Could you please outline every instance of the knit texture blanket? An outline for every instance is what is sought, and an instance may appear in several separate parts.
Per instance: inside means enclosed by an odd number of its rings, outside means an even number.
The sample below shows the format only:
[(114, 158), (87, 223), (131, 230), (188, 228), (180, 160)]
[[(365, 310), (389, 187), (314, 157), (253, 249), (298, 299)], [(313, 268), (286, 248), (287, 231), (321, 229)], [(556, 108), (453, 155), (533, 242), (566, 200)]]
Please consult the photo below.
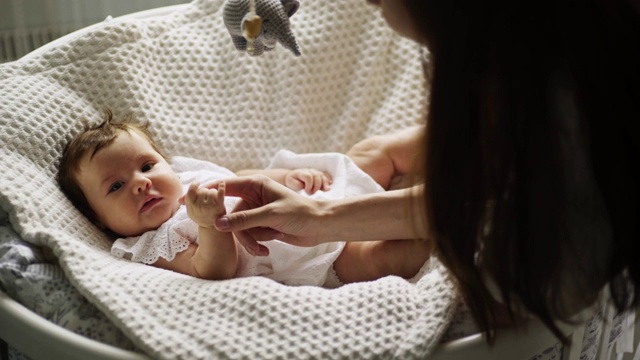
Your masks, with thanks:
[(370, 135), (387, 133), (419, 122), (425, 115), (424, 81), (419, 47), (393, 33), (375, 9), (362, 1), (304, 1), (291, 23), (303, 56), (296, 57), (280, 46), (258, 58), (235, 50), (222, 21), (222, 0), (194, 1), (165, 16), (116, 19), (96, 26), (16, 62), (0, 65), (0, 205), (10, 216), (12, 226), (24, 240), (51, 248), (72, 284), (118, 326), (144, 352), (157, 359), (240, 358), (423, 358), (433, 350), (456, 309), (457, 297), (442, 265), (435, 259), (430, 260), (413, 282), (391, 276), (373, 282), (352, 284), (333, 290), (314, 287), (288, 287), (264, 278), (246, 278), (223, 281), (206, 281), (113, 257), (109, 253), (111, 241), (77, 211), (59, 190), (54, 179), (61, 152), (68, 139), (82, 129), (84, 121), (98, 123), (106, 106), (117, 116), (130, 115), (148, 121), (167, 153), (209, 160), (231, 169), (265, 167), (278, 149), (285, 148), (299, 153), (332, 151), (343, 152), (356, 142)]

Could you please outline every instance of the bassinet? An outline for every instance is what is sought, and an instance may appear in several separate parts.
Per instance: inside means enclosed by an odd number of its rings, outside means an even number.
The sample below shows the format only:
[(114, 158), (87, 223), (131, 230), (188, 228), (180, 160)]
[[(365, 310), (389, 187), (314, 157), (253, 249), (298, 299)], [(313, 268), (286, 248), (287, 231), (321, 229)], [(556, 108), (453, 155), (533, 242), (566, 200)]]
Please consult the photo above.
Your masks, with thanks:
[[(38, 50), (15, 63), (0, 66), (2, 162), (6, 166), (0, 188), (0, 202), (17, 234), (23, 239), (52, 249), (70, 282), (132, 340), (135, 348), (153, 358), (265, 357), (413, 358), (431, 355), (437, 359), (466, 358), (471, 351), (475, 358), (528, 358), (555, 348), (557, 341), (545, 330), (535, 323), (526, 332), (503, 335), (495, 348), (488, 350), (481, 335), (473, 335), (438, 346), (458, 309), (458, 298), (437, 259), (427, 266), (416, 285), (393, 278), (331, 290), (315, 289), (286, 289), (261, 279), (245, 279), (219, 285), (203, 284), (193, 279), (112, 259), (106, 252), (108, 243), (102, 234), (71, 208), (52, 180), (62, 145), (81, 126), (79, 119), (97, 120), (104, 105), (118, 114), (130, 113), (149, 120), (168, 152), (208, 159), (233, 169), (264, 166), (277, 149), (286, 148), (299, 152), (343, 151), (362, 138), (412, 125), (424, 118), (423, 77), (420, 63), (421, 49), (391, 32), (376, 12), (362, 2), (306, 1), (291, 22), (304, 56), (297, 58), (280, 48), (260, 58), (251, 58), (235, 51), (220, 20), (221, 0), (210, 0), (134, 14), (76, 32)], [(147, 356), (98, 343), (47, 322), (7, 296), (0, 293), (0, 337), (33, 358), (140, 359)], [(198, 317), (207, 306), (202, 297), (223, 307), (224, 301), (214, 296), (222, 292), (234, 306), (221, 313), (212, 308), (216, 322), (200, 328), (198, 320), (175, 322), (173, 316)], [(564, 350), (568, 359), (579, 355), (584, 331), (578, 326), (573, 347)], [(130, 290), (154, 284), (160, 278), (162, 287), (131, 295)], [(279, 303), (291, 311), (279, 317), (269, 317)], [(180, 297), (170, 284), (194, 293)], [(300, 336), (302, 330), (318, 335), (315, 339)], [(237, 293), (252, 295), (261, 301), (242, 298)], [(187, 309), (170, 314), (165, 313), (183, 305)], [(175, 299), (163, 298), (162, 291), (170, 292)], [(164, 306), (149, 298), (161, 298)], [(271, 322), (285, 329), (270, 328)], [(199, 331), (217, 339), (197, 335)]]

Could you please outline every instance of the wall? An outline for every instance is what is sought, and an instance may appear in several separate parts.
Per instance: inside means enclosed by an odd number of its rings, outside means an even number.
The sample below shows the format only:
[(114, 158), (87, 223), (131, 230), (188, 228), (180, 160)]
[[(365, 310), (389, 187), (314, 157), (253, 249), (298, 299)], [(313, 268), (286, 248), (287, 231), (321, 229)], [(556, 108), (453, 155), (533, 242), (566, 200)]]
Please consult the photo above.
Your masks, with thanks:
[(153, 8), (191, 2), (187, 0), (0, 0), (0, 62), (12, 61), (24, 55), (34, 49), (61, 36), (86, 26), (102, 21), (108, 16), (115, 17), (134, 12)]

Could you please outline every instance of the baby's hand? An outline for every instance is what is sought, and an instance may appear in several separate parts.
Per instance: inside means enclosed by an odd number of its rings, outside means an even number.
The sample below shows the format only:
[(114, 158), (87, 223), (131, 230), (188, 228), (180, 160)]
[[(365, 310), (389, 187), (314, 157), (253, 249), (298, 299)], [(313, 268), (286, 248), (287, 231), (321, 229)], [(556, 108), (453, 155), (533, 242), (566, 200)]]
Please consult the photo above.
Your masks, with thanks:
[(319, 190), (328, 191), (332, 183), (332, 179), (329, 174), (318, 170), (306, 168), (308, 169), (295, 169), (290, 171), (285, 177), (285, 185), (289, 188), (297, 191), (304, 189), (309, 194), (313, 194)]
[(226, 209), (224, 205), (225, 189), (225, 183), (221, 182), (218, 186), (218, 189), (209, 189), (205, 187), (200, 187), (198, 182), (195, 182), (190, 185), (184, 201), (187, 207), (188, 214), (192, 220), (196, 222), (199, 226), (213, 228), (215, 220), (226, 213)]

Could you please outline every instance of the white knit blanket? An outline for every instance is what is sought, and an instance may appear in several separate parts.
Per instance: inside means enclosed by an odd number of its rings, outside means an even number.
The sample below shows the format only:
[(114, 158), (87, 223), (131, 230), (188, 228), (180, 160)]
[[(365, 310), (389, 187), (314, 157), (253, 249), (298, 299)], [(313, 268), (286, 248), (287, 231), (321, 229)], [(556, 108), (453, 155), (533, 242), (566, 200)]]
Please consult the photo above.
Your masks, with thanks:
[(286, 148), (299, 153), (331, 151), (343, 152), (363, 137), (392, 131), (417, 123), (425, 113), (420, 48), (389, 31), (378, 12), (363, 1), (304, 1), (290, 22), (303, 54), (298, 58), (279, 46), (273, 51), (255, 59), (235, 50), (221, 19), (222, 0), (196, 1), (168, 15), (154, 18), (115, 20), (100, 25), (36, 55), (0, 66), (0, 206), (9, 213), (12, 225), (24, 240), (52, 248), (70, 281), (152, 358), (422, 358), (433, 350), (455, 311), (456, 295), (445, 271), (436, 259), (429, 261), (414, 283), (392, 276), (374, 282), (353, 284), (333, 290), (311, 287), (288, 287), (264, 278), (245, 278), (219, 282), (202, 280), (109, 256), (110, 241), (72, 207), (53, 181), (61, 152), (67, 140), (82, 129), (82, 118), (94, 123), (100, 121), (102, 107), (109, 107), (118, 116), (129, 114), (149, 122), (169, 154), (206, 159), (232, 169), (266, 166), (278, 149)]

